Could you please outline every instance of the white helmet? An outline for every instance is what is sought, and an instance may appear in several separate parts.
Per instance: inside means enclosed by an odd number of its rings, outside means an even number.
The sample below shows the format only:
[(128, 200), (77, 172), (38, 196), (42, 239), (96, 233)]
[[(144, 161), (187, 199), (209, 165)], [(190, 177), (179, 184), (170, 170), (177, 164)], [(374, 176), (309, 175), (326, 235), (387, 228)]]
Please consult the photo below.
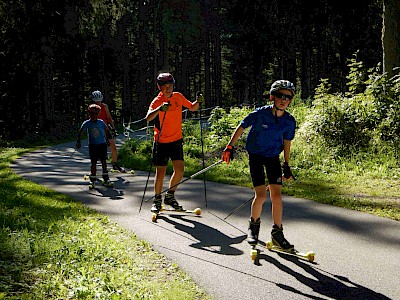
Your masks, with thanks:
[(270, 94), (272, 94), (277, 91), (281, 89), (286, 89), (291, 91), (294, 96), (295, 92), (295, 87), (293, 83), (287, 80), (276, 80), (271, 86), (270, 90)]
[(96, 102), (99, 101), (100, 103), (103, 99), (103, 96), (101, 92), (97, 90), (93, 92), (92, 93), (92, 100)]

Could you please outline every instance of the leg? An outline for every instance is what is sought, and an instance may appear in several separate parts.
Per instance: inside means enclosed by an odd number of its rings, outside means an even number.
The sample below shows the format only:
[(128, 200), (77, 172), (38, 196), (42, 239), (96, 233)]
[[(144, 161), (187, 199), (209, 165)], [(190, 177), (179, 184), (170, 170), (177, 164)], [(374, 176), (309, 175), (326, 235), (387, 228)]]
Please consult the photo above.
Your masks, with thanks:
[(270, 184), (270, 196), (272, 204), (272, 218), (274, 223), (272, 229), (271, 234), (272, 242), (276, 245), (286, 250), (294, 249), (294, 245), (290, 244), (285, 238), (283, 232), (282, 220), (283, 218), (283, 207), (281, 191), (282, 186), (278, 184)]
[(111, 160), (112, 162), (116, 163), (118, 159), (118, 156), (116, 144), (114, 139), (112, 138), (110, 139), (109, 140), (110, 144)]
[(95, 145), (89, 144), (89, 155), (91, 163), (90, 174), (94, 176), (96, 176), (97, 170), (96, 171), (96, 166), (98, 158), (98, 156), (97, 149)]
[(91, 176), (96, 176), (97, 171), (96, 168), (96, 163), (98, 162), (92, 162), (91, 165)]
[(106, 159), (102, 158), (104, 159), (101, 159), (102, 171), (104, 173), (108, 173), (107, 164), (107, 163)]
[(251, 217), (255, 220), (257, 220), (261, 215), (263, 203), (265, 202), (266, 198), (266, 185), (264, 184), (265, 185), (261, 185), (254, 188), (255, 194), (255, 196), (251, 206)]
[(155, 195), (157, 195), (161, 194), (163, 186), (163, 183), (166, 171), (166, 166), (156, 166), (155, 180), (154, 189)]
[(182, 206), (180, 205), (179, 204), (175, 198), (175, 192), (178, 186), (177, 186), (181, 180), (183, 176), (184, 172), (184, 161), (182, 160), (173, 160), (172, 162), (174, 171), (172, 175), (169, 183), (169, 187), (171, 187), (166, 194), (165, 197), (164, 203), (169, 205), (173, 207), (176, 210), (182, 210)]
[(276, 184), (270, 184), (270, 195), (272, 206), (272, 219), (275, 225), (279, 226), (277, 227), (282, 227), (283, 210), (282, 197), (281, 193), (282, 185)]
[(184, 172), (184, 161), (182, 160), (173, 160), (172, 162), (173, 166), (173, 170), (174, 170), (170, 180), (169, 187), (174, 186), (176, 187), (171, 188), (171, 191), (176, 191), (177, 187), (176, 185), (180, 182), (183, 176)]
[(249, 221), (249, 224), (247, 241), (250, 245), (254, 246), (258, 243), (258, 239), (260, 227), (260, 222), (261, 224), (260, 218), (262, 210), (263, 203), (265, 202), (266, 196), (266, 188), (265, 184), (261, 185), (254, 188), (255, 192), (255, 196), (251, 207), (251, 217)]

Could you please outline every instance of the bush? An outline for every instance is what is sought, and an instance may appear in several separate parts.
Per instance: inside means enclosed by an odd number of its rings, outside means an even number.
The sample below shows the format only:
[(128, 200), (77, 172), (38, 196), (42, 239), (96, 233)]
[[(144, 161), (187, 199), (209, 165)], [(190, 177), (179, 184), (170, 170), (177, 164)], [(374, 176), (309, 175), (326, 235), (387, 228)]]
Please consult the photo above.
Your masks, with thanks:
[(360, 76), (362, 64), (357, 64), (355, 60), (351, 60), (351, 68), (348, 78), (349, 91), (345, 94), (331, 94), (329, 84), (326, 79), (322, 79), (318, 87), (308, 120), (302, 124), (301, 133), (307, 140), (321, 139), (326, 146), (340, 155), (347, 155), (353, 150), (364, 150), (379, 147), (384, 141), (386, 147), (388, 142), (397, 148), (400, 140), (400, 107), (399, 103), (400, 89), (400, 82), (398, 76), (387, 80), (386, 75), (379, 74), (379, 65), (376, 69), (368, 71), (368, 80), (358, 82), (367, 76)]

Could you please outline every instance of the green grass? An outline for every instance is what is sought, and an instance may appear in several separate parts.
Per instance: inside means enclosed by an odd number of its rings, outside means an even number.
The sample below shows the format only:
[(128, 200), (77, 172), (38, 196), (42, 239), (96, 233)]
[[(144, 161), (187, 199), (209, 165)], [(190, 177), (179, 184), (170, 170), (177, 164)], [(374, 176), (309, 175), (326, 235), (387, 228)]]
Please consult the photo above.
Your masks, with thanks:
[(186, 274), (162, 255), (153, 250), (149, 244), (139, 239), (133, 234), (113, 223), (105, 216), (97, 213), (69, 197), (23, 179), (14, 173), (9, 167), (11, 161), (30, 150), (19, 148), (0, 148), (0, 155), (0, 284), (0, 299), (182, 299), (182, 294), (188, 299), (211, 299)]

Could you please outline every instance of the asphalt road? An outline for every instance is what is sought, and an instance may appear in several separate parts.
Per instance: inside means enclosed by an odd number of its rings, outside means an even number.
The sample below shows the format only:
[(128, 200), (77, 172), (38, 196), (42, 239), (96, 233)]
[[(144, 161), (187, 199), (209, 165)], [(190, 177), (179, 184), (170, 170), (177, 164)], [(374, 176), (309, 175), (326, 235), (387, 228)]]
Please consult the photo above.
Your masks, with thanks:
[[(190, 179), (179, 187), (176, 198), (187, 209), (202, 208), (202, 215), (161, 215), (157, 222), (151, 222), (151, 201), (144, 202), (140, 213), (139, 210), (148, 173), (137, 171), (133, 174), (109, 173), (116, 186), (112, 189), (103, 187), (90, 191), (82, 177), (89, 172), (90, 164), (86, 145), (71, 156), (74, 150), (74, 143), (66, 143), (30, 153), (16, 160), (13, 166), (14, 171), (27, 179), (73, 197), (88, 206), (109, 216), (111, 220), (135, 233), (138, 237), (151, 243), (155, 249), (176, 263), (213, 297), (220, 300), (259, 299), (400, 299), (400, 222), (297, 198), (284, 196), (284, 219), (285, 235), (299, 250), (316, 252), (314, 263), (291, 256), (263, 250), (257, 263), (250, 259), (250, 249), (245, 240), (250, 209), (249, 203), (225, 220), (226, 215), (253, 197), (252, 189), (206, 182), (207, 208), (205, 204), (204, 182), (200, 179)], [(271, 226), (270, 202), (265, 202), (262, 217), (261, 240), (268, 240)], [(145, 200), (152, 196), (153, 173), (150, 178)]]

